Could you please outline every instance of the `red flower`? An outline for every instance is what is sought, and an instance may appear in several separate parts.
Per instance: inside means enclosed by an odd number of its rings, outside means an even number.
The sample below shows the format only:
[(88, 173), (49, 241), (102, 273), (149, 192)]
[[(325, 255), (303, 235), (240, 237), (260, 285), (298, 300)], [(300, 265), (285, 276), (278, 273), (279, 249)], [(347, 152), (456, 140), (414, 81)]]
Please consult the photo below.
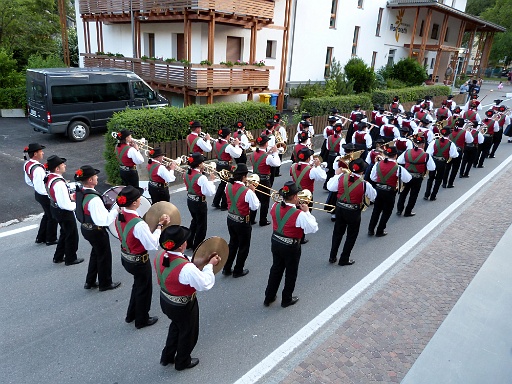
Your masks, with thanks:
[(155, 151), (153, 149), (149, 151), (150, 156), (151, 155), (154, 155)]
[(194, 158), (191, 156), (189, 156), (187, 160), (188, 160), (189, 163), (193, 163), (194, 162)]
[(236, 170), (237, 167), (236, 166), (232, 166), (231, 169), (232, 171)]
[(304, 159), (304, 155), (305, 154), (301, 153), (299, 155), (298, 153), (298, 157), (301, 159)]
[(222, 135), (222, 131), (223, 132), (221, 128), (218, 132), (219, 135)]
[(387, 148), (386, 150), (389, 154), (390, 152), (391, 154), (392, 150), (391, 148)]
[(189, 125), (192, 126), (194, 122), (192, 120), (191, 122), (190, 120)]
[(79, 176), (77, 177), (82, 177), (83, 175), (83, 171), (82, 169), (78, 169), (75, 173), (75, 175)]
[(359, 165), (355, 164), (353, 164), (353, 171), (357, 171), (356, 172), (360, 170), (360, 169)]
[(288, 186), (284, 186), (282, 189), (282, 190), (284, 193), (288, 193), (289, 191), (289, 187)]
[(258, 137), (257, 140), (258, 143), (261, 143), (262, 141), (262, 137)]
[(163, 248), (166, 249), (170, 249), (174, 248), (175, 244), (175, 242), (171, 240), (168, 240), (163, 243)]
[(117, 196), (116, 201), (117, 199), (118, 204), (126, 204), (127, 200), (125, 196)]
[(121, 138), (122, 135), (121, 132), (117, 132), (116, 135), (118, 138)]
[(280, 117), (278, 115), (274, 115), (273, 117), (274, 119), (278, 119)]
[(243, 126), (241, 122), (238, 122), (237, 126), (238, 124), (238, 127), (242, 127)]
[(45, 162), (44, 167), (47, 171), (49, 167), (47, 162), (46, 164)]
[(24, 146), (24, 152), (27, 152), (29, 148), (28, 147), (27, 145), (25, 148)]

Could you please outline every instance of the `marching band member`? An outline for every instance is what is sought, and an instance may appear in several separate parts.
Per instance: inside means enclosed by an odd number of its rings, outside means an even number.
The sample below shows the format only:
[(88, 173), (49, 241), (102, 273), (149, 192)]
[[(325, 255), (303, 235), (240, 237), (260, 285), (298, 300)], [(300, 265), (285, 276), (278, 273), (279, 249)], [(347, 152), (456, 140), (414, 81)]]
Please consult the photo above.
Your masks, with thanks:
[(438, 192), (441, 185), (447, 163), (450, 159), (459, 156), (459, 154), (455, 145), (448, 137), (451, 132), (450, 128), (445, 127), (440, 130), (441, 138), (433, 140), (430, 142), (426, 151), (428, 154), (432, 156), (436, 165), (436, 169), (429, 172), (429, 177), (427, 181), (427, 185), (424, 197), (425, 200), (435, 201)]
[(416, 102), (416, 104), (411, 107), (410, 112), (414, 115), (421, 110), (421, 105), (423, 101), (422, 99), (418, 99)]
[(211, 254), (208, 264), (200, 271), (183, 253), (187, 247), (187, 240), (190, 234), (190, 230), (184, 226), (172, 225), (164, 230), (160, 236), (159, 242), (163, 250), (155, 259), (155, 266), (157, 278), (160, 288), (160, 304), (162, 311), (171, 320), (165, 345), (161, 354), (160, 364), (164, 366), (175, 363), (175, 369), (179, 371), (195, 367), (199, 362), (199, 358), (192, 358), (191, 354), (197, 343), (199, 332), (199, 308), (196, 291), (208, 291), (215, 285), (215, 276), (212, 268), (219, 263), (220, 257), (215, 253)]
[[(298, 144), (299, 142), (299, 136), (302, 132), (303, 133), (307, 134), (307, 137), (306, 146), (311, 147), (312, 145), (311, 139), (314, 135), (312, 136), (310, 132), (310, 122), (304, 120), (299, 122), (298, 126), (300, 127), (300, 131), (295, 134), (294, 139), (294, 144)], [(280, 159), (282, 159), (282, 156), (280, 156)]]
[(141, 190), (132, 186), (125, 186), (115, 200), (121, 209), (115, 221), (116, 230), (121, 243), (121, 258), (122, 264), (126, 271), (134, 277), (130, 300), (125, 319), (126, 324), (135, 320), (135, 327), (139, 329), (155, 324), (158, 320), (157, 316), (149, 317), (149, 311), (151, 307), (152, 287), (152, 273), (149, 259), (148, 250), (157, 250), (162, 227), (169, 223), (169, 216), (164, 214), (160, 217), (156, 230), (152, 233), (147, 223), (140, 218), (136, 210), (139, 208), (141, 199)]
[(387, 119), (387, 123), (383, 124), (380, 129), (380, 135), (384, 140), (385, 142), (389, 142), (400, 137), (400, 133), (398, 129), (393, 123), (393, 119), (394, 118), (390, 117)]
[(419, 125), (417, 126), (417, 130), (413, 133), (415, 134), (422, 133), (425, 138), (426, 138), (426, 142), (427, 144), (431, 142), (434, 138), (434, 136), (433, 132), (430, 128), (431, 120), (428, 119), (424, 117), (423, 119), (419, 121)]
[[(262, 135), (256, 139), (257, 149), (251, 154), (250, 158), (253, 168), (253, 173), (257, 173), (260, 178), (260, 185), (268, 187), (272, 187), (271, 170), (271, 166), (277, 167), (282, 163), (277, 155), (277, 147), (274, 146), (269, 149), (269, 137), (265, 135)], [(258, 186), (255, 191), (257, 196), (261, 203), (259, 225), (264, 226), (271, 224), (267, 219), (270, 202), (270, 197), (263, 193), (268, 193), (268, 189), (263, 187)], [(251, 224), (255, 224), (256, 215), (257, 211), (251, 210), (250, 216)], [(270, 152), (266, 152), (268, 148)]]
[(397, 108), (392, 108), (391, 111), (391, 115), (387, 115), (392, 118), (390, 119), (392, 120), (394, 125), (398, 128), (402, 125), (402, 118), (400, 115), (400, 110)]
[(364, 203), (365, 195), (370, 201), (374, 201), (376, 197), (376, 192), (369, 182), (364, 181), (362, 176), (368, 164), (363, 159), (359, 158), (349, 162), (350, 174), (343, 173), (338, 169), (335, 176), (329, 180), (328, 185), (329, 191), (336, 193), (336, 207), (335, 222), (329, 259), (329, 263), (336, 263), (338, 250), (345, 232), (348, 232), (343, 249), (339, 259), (338, 265), (342, 266), (355, 264), (354, 260), (350, 259), (351, 252), (354, 246), (358, 236), (361, 220), (361, 214)]
[(307, 146), (307, 141), (309, 140), (309, 136), (308, 132), (301, 132), (298, 136), (298, 143), (295, 144), (292, 152), (291, 159), (293, 163), (297, 163), (299, 161), (297, 156), (299, 151), (303, 148), (309, 148), (308, 144)]
[(372, 112), (371, 111), (370, 121), (372, 124), (376, 124), (376, 117), (379, 113), (379, 110), (380, 106), (378, 104), (374, 104)]
[(202, 128), (200, 121), (193, 120), (189, 122), (189, 126), (191, 133), (187, 135), (186, 140), (188, 148), (188, 153), (197, 153), (204, 154), (204, 152), (211, 152), (212, 150), (211, 137), (207, 132), (204, 138), (199, 136), (201, 132)]
[[(226, 170), (231, 170), (231, 159), (240, 157), (242, 153), (242, 149), (240, 148), (238, 139), (235, 139), (230, 143), (231, 131), (229, 127), (224, 127), (218, 131), (219, 137), (214, 146), (214, 152), (218, 160), (216, 166), (217, 171)], [(218, 187), (212, 202), (212, 207), (223, 210), (223, 211), (227, 210), (227, 202), (225, 193), (226, 181), (221, 179), (220, 183)]]
[[(285, 128), (281, 123), (281, 114), (274, 114), (274, 122), (275, 126), (274, 127), (281, 137), (284, 144), (288, 143), (288, 137), (287, 132)], [(314, 137), (314, 129), (310, 121), (311, 117), (310, 113), (304, 113), (302, 119), (302, 120), (307, 121), (308, 126), (310, 130), (310, 137)], [(280, 170), (280, 166), (275, 168), (273, 173), (274, 177), (280, 177), (281, 175)], [(279, 152), (278, 154), (281, 161), (282, 162), (283, 157), (283, 153)], [(301, 124), (299, 122), (298, 126)], [(276, 118), (277, 115), (277, 120)]]
[[(302, 113), (301, 117), (301, 121), (297, 124), (297, 133), (299, 133), (304, 130), (304, 125), (302, 124), (301, 126), (301, 123), (305, 122), (310, 123), (306, 126), (308, 127), (309, 137), (313, 137), (315, 133), (314, 130), (313, 124), (311, 122), (311, 114), (306, 112), (307, 113)], [(283, 136), (283, 140), (285, 138), (286, 134), (286, 130), (282, 126), (285, 136)], [(286, 139), (285, 142), (287, 142)]]
[(371, 217), (368, 229), (368, 235), (379, 237), (386, 236), (387, 232), (385, 231), (387, 222), (394, 208), (397, 191), (400, 191), (400, 183), (406, 183), (410, 181), (412, 177), (406, 169), (396, 163), (397, 153), (396, 147), (391, 146), (384, 149), (385, 159), (376, 163), (372, 170), (370, 177), (375, 183), (375, 188), (377, 192)]
[(320, 155), (323, 159), (327, 159), (328, 155), (328, 151), (326, 147), (328, 137), (334, 134), (334, 125), (337, 121), (338, 120), (334, 115), (333, 117), (332, 115), (328, 117), (328, 124), (324, 129), (323, 134), (324, 140), (321, 148)]
[(393, 101), (389, 106), (389, 110), (393, 112), (393, 109), (397, 109), (397, 112), (395, 113), (404, 113), (405, 111), (401, 103), (400, 104), (399, 96), (395, 96), (393, 97)]
[(492, 145), (494, 132), (499, 129), (498, 123), (492, 118), (494, 114), (493, 110), (489, 110), (485, 112), (486, 116), (480, 125), (488, 130), (483, 134), (484, 138), (484, 142), (478, 146), (477, 156), (473, 163), (473, 167), (484, 168), (483, 164), (486, 157), (488, 157)]
[(457, 120), (462, 112), (461, 108), (457, 106), (453, 109), (452, 114), (447, 120), (446, 124), (444, 126), (449, 128), (453, 130), (456, 124)]
[(469, 105), (469, 107), (462, 114), (462, 118), (463, 118), (472, 122), (477, 121), (479, 124), (481, 121), (481, 119), (477, 111), (478, 110), (478, 106), (473, 103)]
[(100, 193), (94, 189), (98, 183), (98, 178), (97, 174), (101, 172), (89, 165), (84, 165), (75, 172), (74, 179), (81, 182), (83, 188), (77, 188), (76, 195), (76, 216), (81, 225), (81, 232), (83, 236), (92, 246), (87, 275), (83, 289), (99, 288), (99, 291), (113, 290), (120, 286), (122, 282), (112, 282), (112, 256), (109, 237), (106, 227), (110, 225), (116, 218), (118, 213), (114, 208), (109, 212), (105, 207)]
[(375, 164), (378, 160), (377, 159), (378, 156), (382, 156), (383, 152), (383, 148), (381, 147), (385, 144), (384, 139), (380, 138), (375, 141), (375, 148), (368, 152), (365, 161), (368, 165), (365, 170), (364, 179), (372, 184), (372, 182), (370, 178), (371, 170)]
[(424, 99), (423, 103), (426, 104), (427, 108), (427, 110), (433, 110), (434, 106), (432, 99), (432, 96), (428, 95), (427, 94), (424, 98)]
[(271, 239), (271, 249), (273, 257), (273, 263), (270, 270), (267, 287), (266, 286), (264, 305), (268, 307), (271, 303), (275, 301), (277, 296), (277, 292), (284, 273), (285, 273), (285, 280), (282, 295), (281, 306), (284, 308), (296, 304), (299, 299), (293, 295), (301, 253), (301, 240), (305, 234), (318, 232), (318, 225), (314, 216), (309, 212), (309, 208), (307, 204), (300, 204), (300, 208), (296, 208), (298, 205), (298, 197), (297, 195), (300, 190), (293, 181), (287, 181), (279, 191), (279, 195), (283, 198), (282, 202), (274, 203), (271, 212), (273, 228), (273, 233)]
[(478, 99), (478, 94), (475, 93), (471, 95), (466, 103), (462, 109), (464, 111), (468, 111), (471, 109), (477, 108), (474, 110), (478, 111), (482, 110), (482, 106), (480, 101)]
[[(427, 171), (433, 172), (435, 170), (436, 166), (431, 156), (424, 151), (425, 139), (422, 134), (416, 134), (413, 139), (414, 147), (405, 151), (397, 160), (398, 164), (403, 165), (405, 169), (409, 172), (412, 178), (410, 181), (404, 184), (404, 188), (402, 192), (400, 192), (397, 204), (397, 215), (401, 215), (404, 211), (404, 217), (412, 217), (416, 213), (412, 211), (416, 203), (421, 187), (422, 183)], [(406, 207), (405, 202), (408, 194), (409, 194), (409, 199)]]
[[(232, 275), (235, 279), (249, 274), (249, 270), (244, 268), (246, 260), (249, 254), (252, 230), (250, 222), (250, 212), (259, 210), (260, 202), (255, 193), (255, 188), (254, 184), (250, 183), (246, 185), (248, 170), (246, 164), (238, 164), (232, 173), (232, 177), (226, 187), (226, 192), (228, 204), (228, 209), (227, 226), (230, 237), (229, 244), (229, 255), (222, 272), (226, 276)], [(232, 268), (236, 258), (236, 263), (233, 271)]]
[(74, 212), (76, 205), (74, 201), (74, 196), (70, 196), (69, 190), (66, 181), (62, 176), (66, 170), (66, 159), (53, 154), (47, 160), (49, 174), (44, 178), (46, 190), (50, 200), (50, 209), (53, 217), (58, 223), (60, 227), (60, 233), (56, 249), (53, 258), (53, 263), (60, 263), (64, 261), (67, 266), (81, 263), (85, 260), (82, 258), (77, 258), (77, 253), (79, 238)]
[(410, 129), (405, 126), (403, 126), (399, 128), (401, 136), (399, 138), (395, 139), (394, 140), (394, 146), (396, 147), (398, 155), (399, 156), (404, 152), (409, 149), (413, 149), (413, 145), (412, 141), (406, 136), (409, 136), (409, 130)]
[(342, 150), (342, 145), (346, 143), (342, 133), (343, 124), (338, 122), (334, 126), (334, 134), (328, 137), (327, 141), (326, 148), (328, 152), (327, 163), (327, 177), (323, 187), (327, 191), (327, 183), (334, 174), (334, 168), (333, 164), (336, 157), (345, 153)]
[(385, 108), (383, 106), (379, 106), (378, 108), (378, 112), (375, 116), (375, 126), (376, 124), (379, 128), (386, 123), (387, 120), (385, 112)]
[(174, 172), (176, 165), (173, 161), (165, 167), (162, 163), (164, 155), (161, 148), (157, 147), (149, 151), (149, 158), (147, 168), (149, 176), (148, 191), (151, 197), (152, 205), (160, 201), (170, 201), (170, 196), (168, 183), (174, 182), (176, 178)]
[(473, 143), (473, 138), (471, 134), (464, 128), (465, 122), (463, 118), (459, 118), (456, 123), (455, 127), (452, 131), (448, 137), (454, 143), (459, 154), (456, 158), (454, 158), (448, 163), (446, 165), (442, 183), (442, 188), (452, 188), (455, 186), (453, 184), (460, 167), (463, 153), (465, 148), (465, 145), (469, 143)]
[(44, 213), (41, 220), (36, 238), (34, 243), (46, 243), (47, 246), (57, 244), (57, 221), (53, 218), (50, 207), (50, 201), (45, 186), (44, 180), (46, 176), (46, 172), (45, 168), (41, 162), (44, 156), (43, 149), (46, 147), (38, 143), (30, 143), (23, 151), (29, 155), (29, 160), (25, 155), (24, 172), (24, 176), (26, 184), (34, 188), (35, 200), (41, 205)]
[(247, 163), (247, 158), (246, 151), (251, 147), (251, 143), (250, 143), (246, 134), (246, 128), (244, 120), (239, 120), (235, 125), (235, 131), (233, 134), (234, 138), (239, 140), (240, 144), (239, 144), (242, 149), (242, 153), (239, 158), (234, 158), (235, 164), (242, 163)]
[(414, 117), (416, 120), (421, 122), (424, 119), (428, 120), (431, 124), (433, 121), (433, 119), (429, 112), (429, 104), (423, 103), (420, 106), (420, 111), (416, 112), (414, 116)]
[(207, 209), (206, 196), (214, 196), (216, 192), (214, 182), (215, 176), (212, 172), (208, 178), (202, 173), (204, 169), (204, 157), (201, 153), (195, 152), (188, 157), (189, 170), (183, 176), (184, 182), (187, 189), (187, 206), (192, 217), (190, 227), (191, 236), (188, 240), (188, 246), (191, 250), (197, 248), (201, 242), (205, 239), (207, 230)]
[[(492, 144), (492, 148), (490, 151), (489, 158), (495, 158), (495, 153), (501, 142), (503, 137), (503, 133), (506, 128), (510, 125), (511, 121), (509, 116), (505, 114), (507, 108), (503, 105), (499, 105), (496, 113), (500, 114), (498, 121), (497, 120), (498, 125), (498, 129), (494, 131)], [(494, 100), (501, 102), (501, 100)]]
[(457, 106), (457, 105), (455, 101), (453, 99), (454, 96), (452, 95), (448, 95), (447, 99), (447, 103), (446, 105), (452, 112)]
[(407, 112), (405, 113), (405, 117), (406, 118), (402, 119), (402, 128), (407, 128), (408, 132), (407, 136), (413, 135), (415, 131), (416, 133), (417, 128), (417, 124), (414, 120), (414, 114), (411, 112)]
[(478, 128), (479, 124), (476, 121), (472, 123), (472, 127), (469, 133), (470, 133), (473, 139), (472, 143), (466, 143), (461, 164), (459, 178), (468, 178), (471, 167), (475, 160), (477, 156), (478, 151), (478, 147), (484, 143), (484, 137)]
[(365, 114), (365, 112), (361, 110), (361, 105), (357, 104), (355, 105), (354, 106), (354, 110), (352, 111), (350, 115), (350, 119), (353, 123), (357, 121), (358, 119), (366, 117)]
[(447, 106), (448, 101), (447, 100), (443, 100), (441, 104), (441, 107), (436, 109), (435, 112), (436, 119), (439, 120), (444, 119), (448, 119), (452, 115), (451, 111)]
[(352, 142), (355, 146), (357, 150), (362, 150), (369, 151), (372, 147), (372, 139), (370, 135), (366, 130), (367, 124), (363, 122), (359, 122), (357, 126), (358, 130), (352, 137)]
[(132, 132), (128, 130), (124, 129), (116, 133), (118, 141), (116, 149), (116, 154), (120, 167), (120, 176), (124, 185), (126, 186), (131, 185), (135, 187), (139, 187), (139, 178), (136, 165), (144, 163), (144, 158), (140, 152), (137, 143), (132, 140)]

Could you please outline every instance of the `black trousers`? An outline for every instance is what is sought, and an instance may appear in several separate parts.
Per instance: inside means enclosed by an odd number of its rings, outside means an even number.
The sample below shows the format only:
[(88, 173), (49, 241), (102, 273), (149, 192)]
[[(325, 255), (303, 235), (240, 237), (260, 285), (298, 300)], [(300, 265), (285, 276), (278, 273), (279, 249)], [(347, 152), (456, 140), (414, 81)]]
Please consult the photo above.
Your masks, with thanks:
[[(415, 206), (421, 187), (423, 181), (423, 177), (418, 178), (412, 178), (409, 182), (404, 184), (404, 188), (400, 194), (398, 199), (397, 206), (397, 211), (400, 212), (404, 211), (404, 205), (405, 207), (405, 214), (410, 214)], [(409, 199), (406, 207), (405, 202), (409, 194)]]
[(462, 154), (459, 150), (459, 156), (456, 158), (454, 158), (448, 163), (446, 165), (443, 177), (442, 184), (444, 186), (448, 185), (449, 186), (453, 185), (455, 179), (461, 165), (462, 158)]
[(170, 196), (169, 189), (164, 187), (157, 187), (153, 186), (150, 184), (148, 184), (148, 191), (150, 195), (151, 199), (152, 205), (158, 202), (163, 201), (169, 202), (170, 200)]
[(144, 263), (128, 261), (121, 257), (122, 264), (126, 271), (132, 275), (134, 279), (128, 308), (126, 316), (127, 319), (135, 319), (135, 326), (143, 326), (147, 323), (149, 316), (149, 311), (151, 307), (152, 287), (152, 272), (150, 260)]
[[(279, 177), (281, 173), (280, 172), (280, 166), (278, 167), (271, 167), (271, 168), (274, 172), (274, 178), (277, 177)], [(283, 155), (284, 154), (279, 153), (278, 155), (282, 163)], [(273, 185), (273, 182), (272, 183)]]
[(164, 296), (160, 293), (160, 303), (162, 311), (171, 321), (169, 328), (165, 346), (162, 351), (161, 359), (169, 362), (174, 360), (176, 369), (184, 369), (191, 363), (191, 354), (197, 342), (199, 333), (199, 308), (197, 299), (192, 300), (185, 305), (180, 305), (172, 303)]
[(478, 146), (477, 156), (476, 157), (473, 163), (473, 167), (474, 166), (482, 167), (485, 159), (489, 156), (489, 154), (493, 141), (492, 142), (492, 137), (488, 137), (484, 136), (484, 142)]
[(429, 177), (427, 181), (427, 185), (424, 197), (428, 198), (430, 197), (432, 198), (436, 198), (438, 192), (444, 175), (446, 165), (446, 161), (440, 161), (433, 159), (436, 165), (436, 169), (433, 171), (429, 171)]
[(475, 146), (471, 147), (466, 147), (464, 150), (461, 163), (460, 172), (460, 176), (469, 176), (469, 174), (471, 167), (475, 161), (477, 154), (478, 148)]
[(347, 263), (350, 258), (351, 252), (356, 242), (360, 228), (361, 218), (361, 210), (351, 210), (338, 207), (336, 209), (336, 219), (333, 231), (330, 254), (329, 258), (332, 260), (336, 259), (339, 248), (343, 237), (346, 231), (347, 235), (339, 261), (341, 263)]
[(326, 174), (327, 176), (323, 186), (325, 190), (326, 188), (327, 190), (327, 182), (335, 175), (335, 171), (333, 165), (335, 160), (337, 156), (337, 153), (333, 152), (329, 152), (329, 154), (327, 158), (327, 169)]
[[(212, 204), (215, 206), (219, 206), (219, 204), (221, 208), (227, 208), (227, 199), (225, 191), (226, 185), (226, 181), (221, 180), (217, 189)], [(217, 171), (224, 170), (222, 169), (230, 170), (230, 166), (228, 165), (221, 165), (217, 164), (216, 167)]]
[(45, 243), (53, 242), (57, 240), (57, 221), (53, 218), (50, 207), (50, 198), (46, 195), (41, 195), (35, 191), (35, 200), (42, 206), (44, 213), (40, 223), (37, 235), (36, 240), (40, 242), (47, 242)]
[(250, 223), (241, 223), (233, 221), (228, 216), (227, 221), (228, 231), (230, 235), (229, 246), (229, 255), (224, 268), (225, 271), (230, 271), (236, 258), (236, 263), (233, 272), (240, 273), (244, 270), (245, 262), (249, 253), (252, 230)]
[(96, 278), (98, 278), (99, 286), (100, 288), (107, 287), (112, 284), (112, 256), (109, 237), (106, 228), (88, 230), (81, 226), (81, 232), (84, 238), (90, 243), (92, 247), (90, 255), (88, 270), (85, 282), (92, 285), (96, 283)]
[(206, 202), (201, 202), (193, 201), (187, 198), (187, 205), (192, 218), (189, 230), (191, 231), (187, 247), (193, 249), (197, 248), (202, 241), (206, 238), (207, 226), (207, 206)]
[(50, 208), (53, 217), (58, 223), (60, 227), (60, 230), (58, 242), (54, 255), (54, 261), (60, 261), (64, 260), (66, 264), (71, 263), (77, 259), (77, 253), (79, 238), (74, 212), (65, 210), (51, 206)]
[(243, 150), (241, 156), (238, 158), (234, 158), (235, 163), (237, 164), (242, 163), (246, 164), (247, 160), (247, 155), (245, 150)]
[(124, 170), (120, 169), (120, 176), (122, 180), (123, 186), (127, 186), (131, 185), (137, 188), (139, 187), (139, 176), (137, 170)]
[[(256, 194), (260, 202), (260, 217), (259, 224), (266, 223), (269, 209), (270, 201), (270, 196), (267, 195), (270, 191), (266, 188), (258, 186), (255, 191)], [(257, 211), (250, 211), (250, 220), (253, 224), (255, 222), (256, 218)], [(271, 188), (271, 184), (269, 180), (261, 180), (260, 184)]]
[(284, 287), (282, 293), (282, 302), (287, 302), (291, 301), (296, 281), (301, 253), (300, 241), (295, 245), (287, 245), (271, 238), (271, 248), (273, 259), (273, 263), (270, 270), (267, 286), (265, 292), (265, 298), (272, 300), (276, 295), (284, 273), (285, 277)]
[(369, 231), (374, 231), (376, 227), (376, 234), (382, 233), (385, 230), (387, 222), (391, 215), (394, 208), (396, 195), (396, 191), (386, 191), (377, 189), (377, 196), (373, 206), (373, 210), (369, 224)]
[(502, 140), (503, 135), (503, 131), (501, 128), (500, 131), (494, 133), (492, 139), (492, 148), (490, 151), (489, 157), (490, 156), (494, 156), (496, 151), (500, 144)]

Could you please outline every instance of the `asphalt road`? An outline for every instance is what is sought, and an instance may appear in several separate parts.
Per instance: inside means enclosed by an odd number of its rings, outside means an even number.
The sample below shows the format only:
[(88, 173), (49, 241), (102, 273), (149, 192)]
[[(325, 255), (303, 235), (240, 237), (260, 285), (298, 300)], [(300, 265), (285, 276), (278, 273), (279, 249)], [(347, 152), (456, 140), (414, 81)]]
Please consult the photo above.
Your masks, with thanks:
[[(472, 169), (470, 179), (456, 179), (454, 189), (441, 189), (436, 202), (419, 200), (415, 209), (417, 216), (410, 218), (399, 217), (393, 214), (388, 224), (389, 235), (384, 238), (370, 238), (365, 235), (372, 208), (363, 214), (360, 234), (353, 254), (356, 264), (350, 267), (341, 267), (327, 263), (333, 225), (328, 214), (314, 211), (321, 231), (307, 237), (311, 240), (303, 249), (295, 294), (301, 298), (297, 305), (284, 309), (279, 306), (279, 300), (269, 308), (263, 307), (264, 291), (271, 262), (270, 241), (271, 227), (253, 227), (251, 250), (246, 266), (251, 271), (246, 277), (235, 279), (219, 274), (213, 290), (199, 294), (200, 316), (200, 337), (193, 355), (201, 360), (199, 366), (189, 371), (177, 372), (171, 366), (163, 367), (158, 364), (169, 322), (160, 309), (155, 278), (151, 315), (159, 315), (160, 320), (155, 326), (139, 330), (124, 321), (132, 280), (122, 267), (119, 258), (117, 239), (111, 239), (114, 258), (113, 279), (123, 283), (116, 291), (99, 292), (82, 288), (87, 270), (86, 263), (69, 267), (51, 263), (54, 248), (33, 244), (36, 229), (23, 230), (33, 225), (30, 221), (19, 223), (0, 229), (0, 246), (4, 250), (0, 257), (0, 284), (5, 288), (0, 300), (0, 319), (2, 326), (0, 342), (0, 369), (4, 383), (169, 383), (233, 383), (358, 282), (479, 180), (512, 153), (512, 145), (504, 141), (495, 158), (486, 160), (484, 169)], [(22, 149), (28, 142), (39, 141), (51, 147), (51, 152), (69, 158), (69, 170), (87, 162), (101, 169), (103, 141), (102, 135), (93, 135), (84, 143), (70, 143), (64, 138), (48, 136), (33, 132), (21, 121), (10, 122), (0, 119), (0, 129), (3, 139), (0, 154), (9, 171), (0, 173), (4, 194), (0, 209), (2, 222), (39, 212), (32, 196), (32, 192), (23, 182), (21, 168)], [(228, 240), (225, 213), (209, 207), (208, 236), (220, 236)], [(183, 225), (190, 224), (184, 191), (171, 195), (171, 201), (181, 212)], [(81, 238), (78, 254), (88, 260), (89, 244)], [(315, 199), (322, 202), (327, 195), (317, 183)], [(288, 178), (280, 177), (274, 185), (278, 188)], [(287, 175), (288, 164), (282, 167), (282, 174)], [(487, 97), (485, 104), (494, 98)]]

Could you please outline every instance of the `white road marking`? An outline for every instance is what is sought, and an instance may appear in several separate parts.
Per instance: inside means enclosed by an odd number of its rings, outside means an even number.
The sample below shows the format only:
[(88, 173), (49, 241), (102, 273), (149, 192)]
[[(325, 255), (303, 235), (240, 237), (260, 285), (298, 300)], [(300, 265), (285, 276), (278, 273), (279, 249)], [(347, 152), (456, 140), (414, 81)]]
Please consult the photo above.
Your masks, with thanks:
[(34, 224), (28, 226), (12, 230), (1, 233), (0, 234), (0, 238), (6, 237), (20, 233), (34, 229), (39, 227), (39, 225), (38, 224)]
[(463, 195), (421, 230), (420, 230), (416, 236), (408, 241), (372, 271), (358, 283), (333, 303), (259, 363), (234, 383), (237, 384), (244, 384), (255, 383), (267, 374), (304, 342), (314, 334), (330, 320), (375, 282), (387, 271), (396, 264), (414, 248), (418, 243), (447, 218), (483, 186), (492, 179), (512, 161), (512, 156), (510, 156)]

